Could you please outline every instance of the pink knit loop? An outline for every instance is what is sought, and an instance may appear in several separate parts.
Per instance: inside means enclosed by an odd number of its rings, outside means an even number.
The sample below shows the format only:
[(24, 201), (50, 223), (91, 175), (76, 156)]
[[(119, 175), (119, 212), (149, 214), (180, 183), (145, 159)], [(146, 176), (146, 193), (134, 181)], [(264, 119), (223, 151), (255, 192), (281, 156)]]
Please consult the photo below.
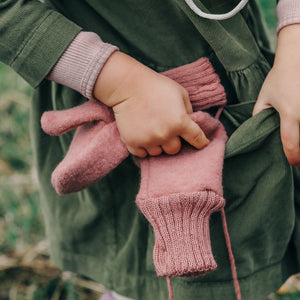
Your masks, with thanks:
[(189, 64), (172, 69), (162, 73), (164, 75), (169, 77), (177, 82), (183, 86), (188, 91), (189, 95), (194, 111), (204, 110), (210, 107), (215, 106), (224, 106), (226, 103), (226, 96), (224, 88), (220, 83), (220, 80), (208, 58), (202, 57), (196, 61)]
[(153, 253), (153, 258), (156, 270), (158, 276), (184, 276), (189, 277), (203, 275), (216, 269), (217, 265), (214, 259), (211, 248), (209, 225), (209, 219), (212, 213), (221, 209), (225, 204), (224, 199), (213, 191), (199, 191), (201, 192), (171, 194), (171, 195), (145, 199), (137, 198), (136, 202), (138, 206), (147, 219), (152, 224), (155, 236), (155, 243)]

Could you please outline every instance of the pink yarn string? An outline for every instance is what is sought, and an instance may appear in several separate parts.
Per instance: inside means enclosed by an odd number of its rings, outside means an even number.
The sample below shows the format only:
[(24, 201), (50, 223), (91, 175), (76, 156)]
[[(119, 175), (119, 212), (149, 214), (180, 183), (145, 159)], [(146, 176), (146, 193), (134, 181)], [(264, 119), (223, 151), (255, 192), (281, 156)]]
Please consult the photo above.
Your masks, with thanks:
[(240, 288), (237, 276), (236, 267), (231, 245), (230, 238), (227, 225), (226, 219), (225, 212), (224, 208), (221, 209), (221, 213), (223, 228), (224, 234), (228, 251), (229, 259), (230, 261), (232, 274), (235, 291), (237, 299), (238, 300), (242, 300)]
[(220, 116), (224, 108), (224, 106), (220, 106), (218, 110), (217, 111), (216, 116), (215, 114), (215, 119), (219, 119)]
[[(227, 247), (231, 266), (232, 274), (234, 285), (235, 291), (237, 298), (237, 300), (241, 300), (241, 294), (238, 280), (234, 258), (232, 251), (229, 234), (228, 231), (226, 219), (224, 208), (221, 211), (222, 220), (224, 233)], [(168, 286), (169, 300), (174, 300), (173, 290), (170, 276), (166, 276), (167, 284)], [(215, 119), (219, 119), (220, 116), (224, 108), (224, 104), (220, 106), (216, 113), (215, 118)]]
[(171, 278), (170, 276), (166, 276), (167, 283), (168, 287), (169, 296), (169, 300), (174, 300), (173, 290), (172, 287)]

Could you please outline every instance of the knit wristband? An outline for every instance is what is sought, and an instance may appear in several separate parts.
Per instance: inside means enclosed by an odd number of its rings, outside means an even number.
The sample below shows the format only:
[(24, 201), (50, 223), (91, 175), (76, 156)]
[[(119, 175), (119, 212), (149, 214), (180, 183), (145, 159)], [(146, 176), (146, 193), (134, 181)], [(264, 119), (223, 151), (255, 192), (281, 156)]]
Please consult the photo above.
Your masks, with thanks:
[(196, 61), (188, 64), (171, 69), (162, 73), (163, 75), (167, 76), (183, 86), (189, 93), (189, 97), (193, 107), (193, 111), (205, 110), (206, 109), (213, 106), (224, 106), (226, 103), (226, 96), (224, 88), (221, 84), (219, 76), (218, 76), (208, 58), (202, 57)]
[(158, 276), (182, 276), (191, 277), (206, 274), (216, 269), (217, 265), (212, 254), (209, 225), (209, 220), (212, 213), (220, 210), (225, 204), (225, 199), (213, 191), (206, 190), (197, 192), (187, 193), (178, 193), (162, 197), (144, 199), (137, 197), (136, 202), (140, 210), (151, 224), (155, 233), (155, 243), (153, 251), (153, 259)]
[(97, 34), (92, 32), (80, 32), (75, 38), (65, 51), (61, 57), (46, 78), (69, 87), (77, 91), (90, 100), (93, 95), (93, 89), (97, 78), (106, 61), (111, 55), (113, 53), (119, 49), (115, 46), (103, 42)]
[(276, 9), (278, 22), (277, 27), (277, 35), (281, 29), (286, 26), (291, 24), (300, 23), (300, 1), (298, 0), (280, 0), (278, 4)]

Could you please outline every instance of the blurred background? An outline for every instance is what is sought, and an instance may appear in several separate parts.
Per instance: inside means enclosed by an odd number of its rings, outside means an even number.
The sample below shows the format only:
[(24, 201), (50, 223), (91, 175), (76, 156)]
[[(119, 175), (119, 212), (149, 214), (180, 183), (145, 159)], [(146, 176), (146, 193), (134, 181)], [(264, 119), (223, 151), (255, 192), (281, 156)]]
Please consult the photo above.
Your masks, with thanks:
[[(87, 299), (91, 300), (98, 299), (105, 289), (103, 286), (80, 276), (69, 272), (63, 272), (54, 266), (49, 259), (38, 193), (38, 185), (33, 165), (28, 130), (28, 118), (31, 93), (31, 87), (8, 67), (0, 63), (0, 300), (82, 300)], [(276, 40), (276, 17), (275, 13), (276, 5), (276, 0), (259, 0), (262, 6), (273, 47), (275, 50)], [(300, 299), (300, 286), (298, 277), (294, 276), (276, 293), (269, 296), (269, 300), (282, 299)]]

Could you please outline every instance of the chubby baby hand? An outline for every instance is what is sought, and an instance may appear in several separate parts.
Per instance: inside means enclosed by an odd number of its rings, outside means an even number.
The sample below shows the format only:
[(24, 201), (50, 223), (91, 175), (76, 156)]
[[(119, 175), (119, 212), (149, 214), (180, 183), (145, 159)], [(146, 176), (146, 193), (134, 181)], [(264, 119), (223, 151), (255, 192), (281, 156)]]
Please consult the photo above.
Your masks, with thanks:
[(181, 148), (181, 138), (198, 149), (200, 149), (207, 145), (209, 142), (202, 130), (188, 115), (192, 112), (192, 108), (187, 91), (181, 85), (169, 78), (150, 69), (124, 53), (119, 52), (115, 52), (109, 59), (100, 74), (96, 82), (93, 96), (113, 109), (121, 138), (130, 153), (139, 157), (154, 156), (159, 155), (163, 152), (170, 154), (175, 154), (179, 152)]

